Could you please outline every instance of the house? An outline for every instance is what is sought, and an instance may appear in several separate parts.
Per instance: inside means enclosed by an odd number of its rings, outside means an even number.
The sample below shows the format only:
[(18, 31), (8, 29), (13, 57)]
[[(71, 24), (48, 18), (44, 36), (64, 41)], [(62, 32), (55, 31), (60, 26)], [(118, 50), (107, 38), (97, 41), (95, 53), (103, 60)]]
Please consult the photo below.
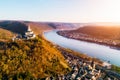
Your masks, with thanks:
[(107, 68), (107, 69), (111, 69), (112, 65), (108, 62), (103, 62), (103, 66)]
[(22, 39), (22, 35), (20, 34), (16, 34), (18, 35), (14, 35), (12, 38), (13, 43), (15, 40), (19, 40)]

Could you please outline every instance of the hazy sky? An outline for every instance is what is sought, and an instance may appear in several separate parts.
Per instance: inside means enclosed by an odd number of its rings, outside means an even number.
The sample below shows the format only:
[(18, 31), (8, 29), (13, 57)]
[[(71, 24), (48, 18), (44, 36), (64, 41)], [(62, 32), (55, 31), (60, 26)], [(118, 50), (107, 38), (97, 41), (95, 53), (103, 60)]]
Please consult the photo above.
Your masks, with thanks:
[(22, 20), (39, 21), (48, 21), (65, 22), (120, 22), (120, 0), (0, 0), (0, 20)]

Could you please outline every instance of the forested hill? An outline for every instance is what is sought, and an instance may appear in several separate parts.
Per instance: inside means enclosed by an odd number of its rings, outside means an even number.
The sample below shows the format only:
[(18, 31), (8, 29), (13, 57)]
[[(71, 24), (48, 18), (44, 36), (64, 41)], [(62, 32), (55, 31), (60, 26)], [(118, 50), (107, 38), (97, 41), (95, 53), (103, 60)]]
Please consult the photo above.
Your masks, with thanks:
[(40, 22), (26, 21), (17, 21), (7, 20), (3, 20), (5, 21), (0, 21), (0, 27), (4, 29), (8, 30), (14, 33), (20, 34), (24, 34), (24, 33), (27, 29), (28, 26), (30, 26), (33, 31), (37, 34), (41, 34), (42, 32), (46, 30), (59, 29), (67, 29), (76, 28), (80, 26), (80, 24), (70, 23), (66, 23), (52, 22)]
[(59, 31), (58, 34), (59, 34), (66, 37), (75, 39), (80, 40), (92, 42), (103, 44), (116, 47), (120, 48), (120, 26), (86, 26), (79, 28), (80, 29), (65, 31)]
[(37, 37), (36, 39), (30, 40), (21, 40), (13, 42), (12, 41), (6, 42), (0, 42), (0, 79), (6, 80), (9, 79), (15, 80), (22, 79), (28, 80), (33, 79), (43, 78), (49, 76), (55, 76), (59, 74), (64, 74), (68, 72), (70, 68), (69, 67), (61, 53), (57, 50), (55, 46), (53, 46), (53, 45), (42, 38)]
[(107, 39), (116, 40), (120, 40), (120, 26), (87, 26), (80, 28), (76, 30), (70, 31), (72, 33), (81, 33), (89, 35), (92, 37), (98, 38), (101, 39)]
[(24, 23), (16, 21), (1, 21), (0, 24), (1, 28), (8, 30), (14, 33), (20, 34), (24, 34), (25, 31), (27, 31), (27, 25), (24, 24)]
[(11, 39), (13, 37), (13, 33), (10, 31), (0, 28), (0, 41), (5, 41), (3, 40)]
[(59, 74), (67, 74), (67, 71), (68, 73), (70, 69), (63, 56), (59, 50), (52, 44), (47, 41), (42, 37), (38, 36), (34, 39), (28, 40), (22, 40), (24, 39), (19, 40), (11, 41), (12, 37), (17, 34), (20, 34), (25, 35), (23, 34), (27, 31), (27, 27), (30, 26), (30, 27), (35, 34), (40, 34), (44, 31), (48, 30), (52, 30), (56, 28), (54, 28), (47, 23), (36, 22), (22, 21), (0, 21), (0, 79), (5, 80), (11, 79), (12, 80), (16, 80), (21, 79), (28, 80), (33, 79), (44, 78), (48, 76), (56, 76)]

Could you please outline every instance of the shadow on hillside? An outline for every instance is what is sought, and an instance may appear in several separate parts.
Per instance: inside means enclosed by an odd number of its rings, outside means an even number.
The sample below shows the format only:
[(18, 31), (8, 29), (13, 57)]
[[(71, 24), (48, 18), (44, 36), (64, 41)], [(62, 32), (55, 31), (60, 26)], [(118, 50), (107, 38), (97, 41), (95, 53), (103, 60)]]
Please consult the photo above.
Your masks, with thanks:
[(0, 24), (0, 28), (2, 28), (10, 31), (14, 33), (20, 34), (24, 34), (25, 31), (27, 31), (27, 24), (26, 26), (23, 22), (13, 21), (1, 21)]

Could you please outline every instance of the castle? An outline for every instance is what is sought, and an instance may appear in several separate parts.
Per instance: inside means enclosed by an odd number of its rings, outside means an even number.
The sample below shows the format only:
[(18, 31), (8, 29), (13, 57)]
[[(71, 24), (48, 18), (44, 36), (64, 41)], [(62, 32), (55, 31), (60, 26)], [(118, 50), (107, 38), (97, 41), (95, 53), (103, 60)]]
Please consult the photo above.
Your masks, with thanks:
[(27, 39), (31, 39), (36, 37), (36, 36), (31, 29), (29, 25), (28, 28), (28, 29), (25, 33), (24, 37)]

